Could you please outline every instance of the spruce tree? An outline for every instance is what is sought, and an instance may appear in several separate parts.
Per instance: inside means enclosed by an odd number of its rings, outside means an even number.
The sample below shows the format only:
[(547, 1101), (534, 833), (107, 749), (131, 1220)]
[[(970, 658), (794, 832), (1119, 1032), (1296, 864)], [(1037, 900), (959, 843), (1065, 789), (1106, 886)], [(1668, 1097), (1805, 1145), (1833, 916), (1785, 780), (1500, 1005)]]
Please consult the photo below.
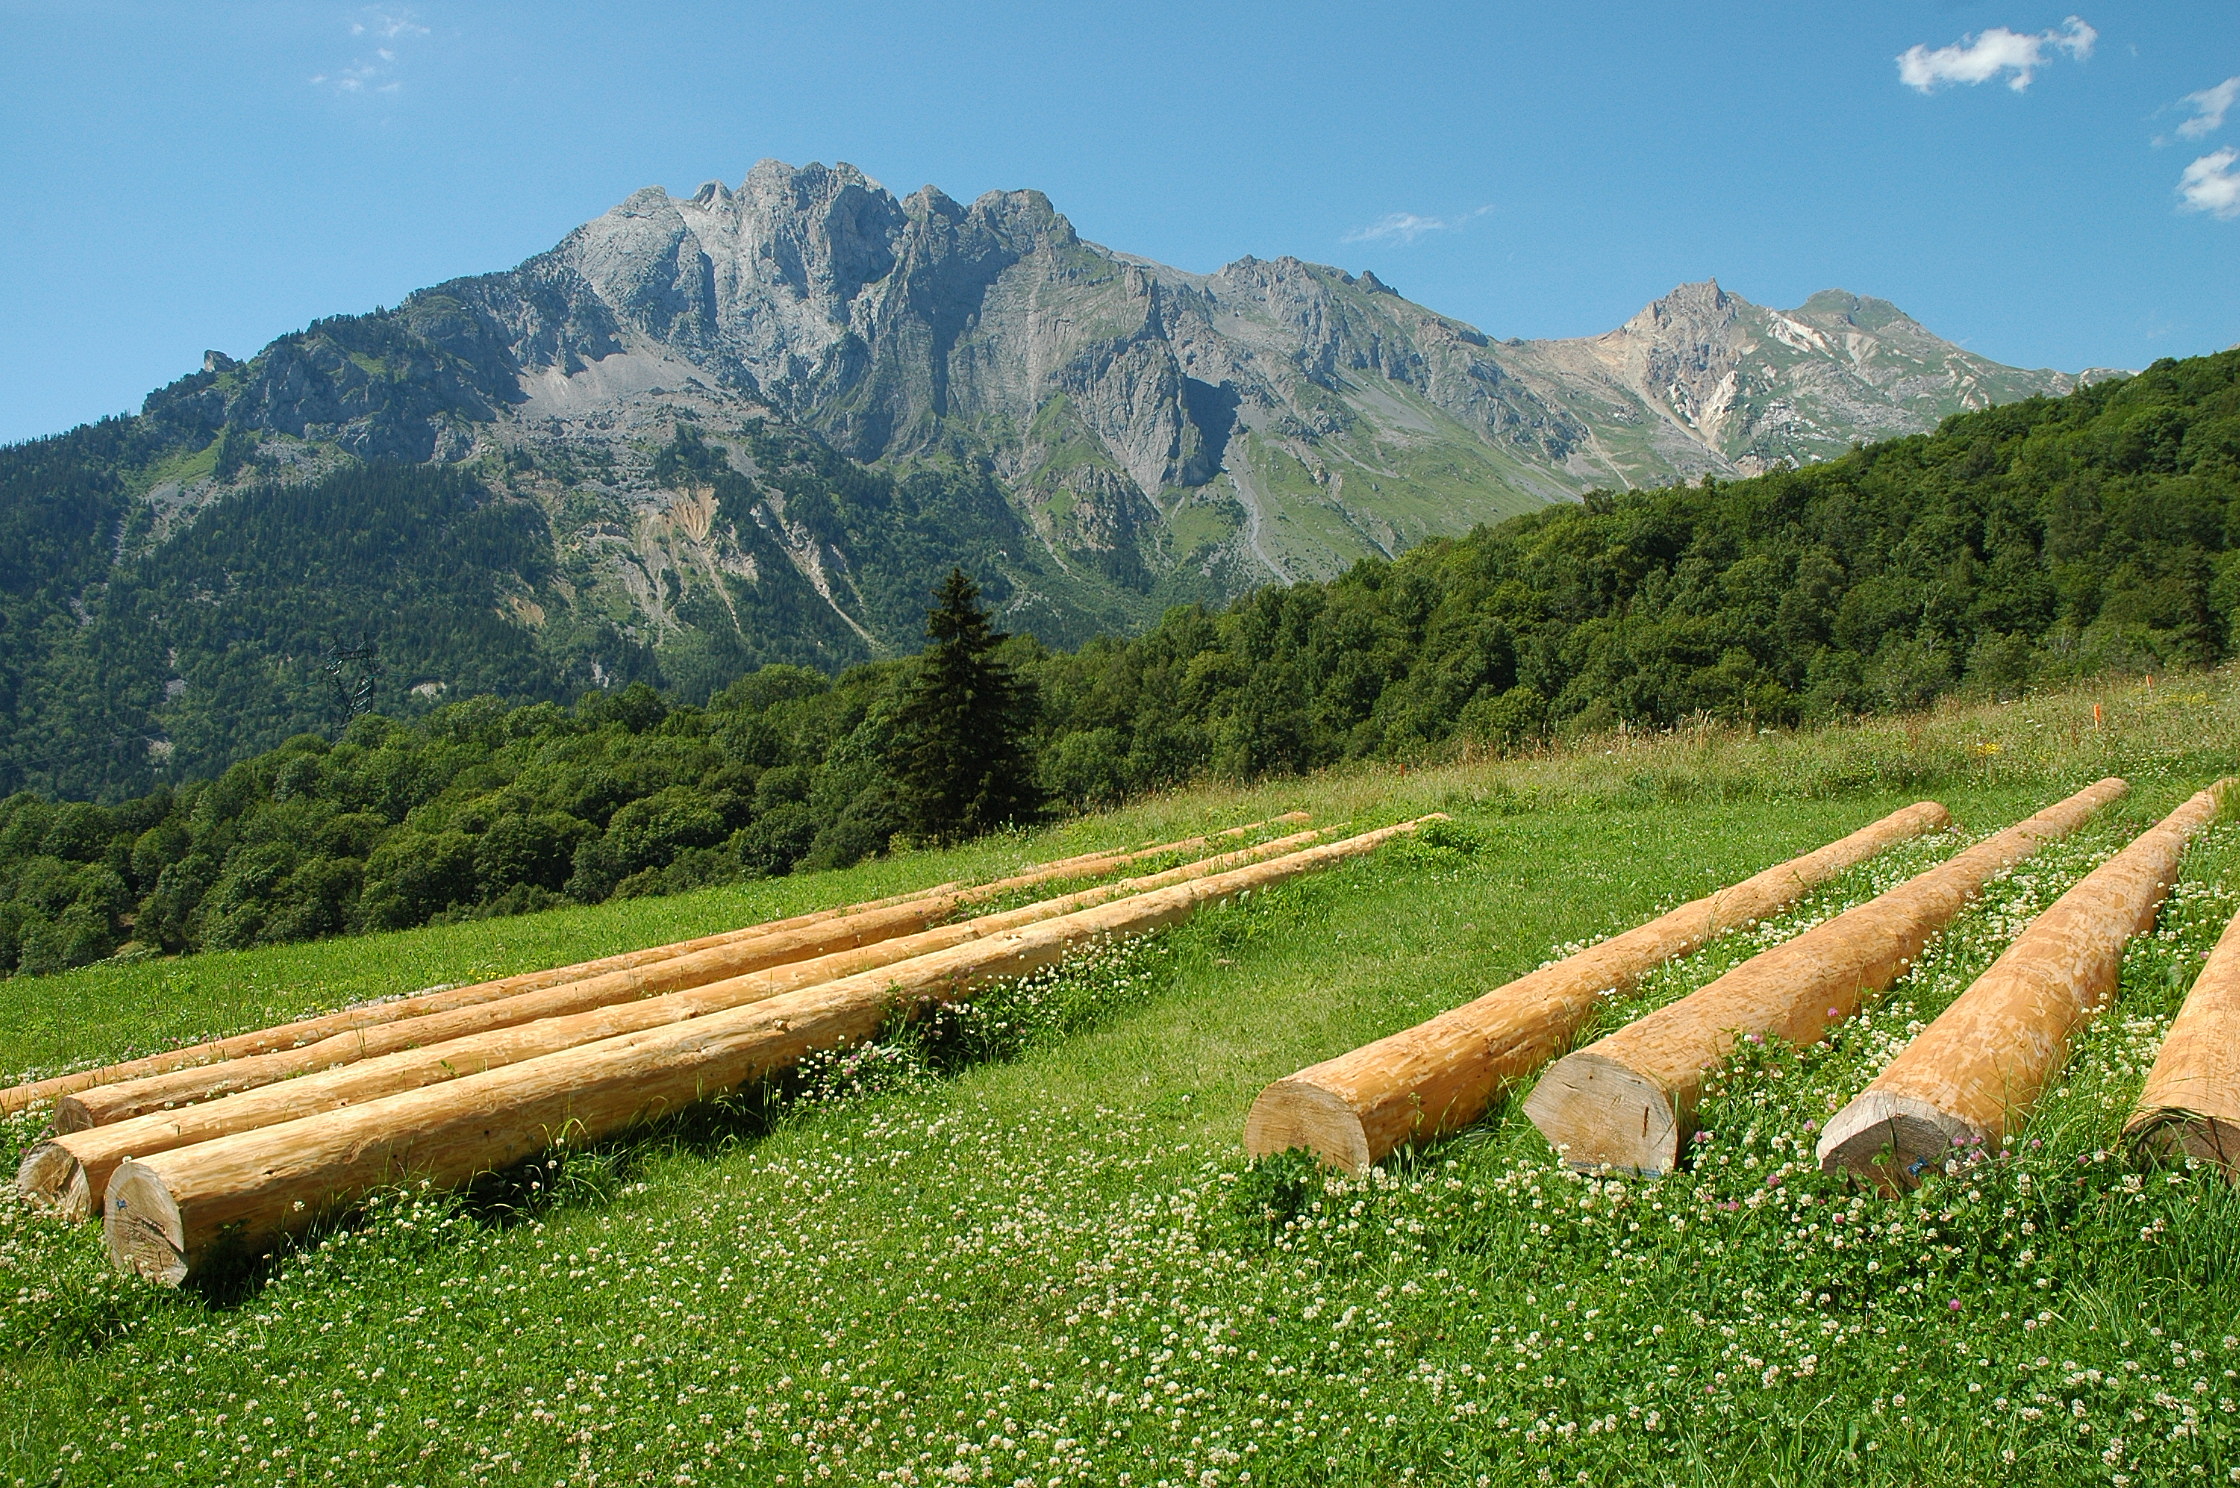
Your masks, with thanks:
[(902, 788), (904, 812), (914, 835), (951, 842), (1034, 815), (1039, 803), (1026, 745), (1036, 703), (1031, 686), (995, 653), (1005, 638), (979, 603), (979, 587), (959, 569), (953, 569), (936, 591), (926, 628), (927, 642), (897, 712), (891, 770)]

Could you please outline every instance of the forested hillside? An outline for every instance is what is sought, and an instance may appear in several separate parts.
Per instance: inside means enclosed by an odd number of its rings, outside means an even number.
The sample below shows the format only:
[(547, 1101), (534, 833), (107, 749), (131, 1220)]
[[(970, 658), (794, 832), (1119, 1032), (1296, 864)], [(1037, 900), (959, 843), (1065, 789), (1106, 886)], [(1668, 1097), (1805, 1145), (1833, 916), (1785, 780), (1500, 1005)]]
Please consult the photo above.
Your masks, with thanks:
[(1672, 725), (1698, 714), (1782, 725), (1870, 710), (1917, 707), (1957, 687), (2010, 697), (2037, 680), (2207, 664), (2230, 654), (2240, 594), (2240, 351), (2156, 366), (2127, 380), (1950, 418), (1935, 434), (1888, 441), (1816, 466), (1738, 481), (1589, 498), (1414, 550), (1395, 563), (1364, 562), (1335, 582), (1262, 590), (1221, 614), (1176, 610), (1151, 634), (1052, 659), (1042, 670), (1060, 789), (1091, 799), (1162, 783), (1201, 767), (1247, 775), (1433, 749), (1458, 734), (1510, 744), (1550, 729)]
[[(1057, 807), (1102, 802), (1209, 773), (1252, 777), (1367, 757), (1420, 758), (1460, 746), (1514, 748), (1553, 733), (1715, 718), (1777, 726), (1924, 704), (1949, 691), (1999, 696), (2108, 669), (2169, 671), (2233, 655), (2240, 578), (2240, 352), (2154, 366), (2134, 379), (1952, 418), (1934, 434), (1891, 441), (1798, 472), (1591, 499), (1357, 567), (1335, 581), (1264, 590), (1225, 610), (1178, 607), (1148, 634), (1061, 653), (1015, 638), (1007, 653), (1038, 701), (1030, 744), (1041, 789)], [(695, 707), (665, 700), (646, 684), (590, 692), (572, 707), (469, 699), (408, 722), (361, 717), (337, 741), (310, 733), (223, 773), (118, 805), (60, 804), (26, 792), (0, 803), (0, 964), (36, 972), (99, 958), (128, 943), (149, 951), (233, 946), (523, 909), (855, 861), (885, 848), (904, 820), (898, 803), (899, 701), (918, 663), (903, 659), (825, 674), (784, 665), (751, 672)], [(235, 570), (246, 608), (327, 594), (423, 618), (429, 642), (482, 648), (491, 688), (560, 685), (522, 647), (443, 628), (480, 625), (455, 576), (523, 553), (528, 508), (467, 488), (412, 484), (411, 521), (450, 535), (424, 548), (379, 522), (280, 567)], [(233, 656), (270, 699), (274, 663), (198, 616), (197, 571), (155, 563), (115, 605), (220, 665)], [(39, 612), (40, 590), (6, 566), (6, 602), (62, 636), (55, 654), (83, 659), (70, 686), (100, 694), (108, 676), (160, 688), (160, 675), (100, 661), (133, 633), (105, 614), (80, 627)], [(88, 544), (113, 508), (101, 490), (54, 487), (49, 527), (26, 527), (9, 558), (35, 542)], [(407, 582), (358, 589), (351, 554), (386, 543), (414, 553)], [(930, 550), (900, 557), (880, 602), (897, 607)], [(393, 478), (377, 469), (332, 485), (339, 499)], [(278, 490), (242, 504), (240, 524), (291, 498)], [(897, 497), (887, 484), (815, 519), (845, 521), (848, 503)], [(689, 439), (665, 458), (697, 461)]]
[[(398, 718), (471, 696), (551, 702), (643, 681), (697, 703), (752, 669), (777, 662), (834, 671), (909, 647), (933, 586), (954, 562), (975, 571), (998, 603), (1013, 596), (1005, 572), (1036, 572), (1027, 535), (989, 475), (958, 462), (929, 462), (899, 474), (857, 466), (797, 429), (753, 424), (734, 436), (759, 473), (751, 482), (687, 420), (646, 456), (651, 477), (683, 496), (663, 523), (633, 525), (550, 450), (461, 467), (376, 461), (309, 474), (275, 469), (185, 517), (127, 497), (126, 489), (183, 458), (148, 420), (114, 420), (0, 453), (0, 788), (114, 802), (214, 774), (299, 732), (331, 733), (349, 718), (345, 691)], [(829, 578), (867, 630), (803, 576), (755, 508), (771, 492), (807, 541), (857, 558)], [(635, 545), (646, 581), (625, 606), (585, 550)], [(330, 677), (328, 656), (366, 644), (376, 654)], [(1046, 609), (1027, 612), (1062, 635), (1095, 632)]]

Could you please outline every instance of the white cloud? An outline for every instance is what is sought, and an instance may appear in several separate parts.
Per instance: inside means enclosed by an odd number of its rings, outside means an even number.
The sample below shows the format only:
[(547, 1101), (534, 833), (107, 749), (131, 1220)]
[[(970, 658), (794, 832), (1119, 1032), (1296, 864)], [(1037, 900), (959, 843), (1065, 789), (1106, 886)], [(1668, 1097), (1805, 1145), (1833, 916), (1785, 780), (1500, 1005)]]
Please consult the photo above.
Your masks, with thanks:
[(2089, 57), (2098, 38), (2096, 30), (2077, 17), (2070, 15), (2059, 29), (2024, 35), (1998, 26), (1934, 51), (1917, 44), (1897, 58), (1901, 82), (1925, 94), (1951, 83), (1977, 85), (2011, 72), (2007, 85), (2016, 92), (2025, 90), (2052, 53), (2064, 53), (2081, 62)]
[[(391, 45), (376, 45), (370, 57), (357, 57), (351, 64), (309, 78), (310, 84), (348, 95), (392, 95), (401, 91), (402, 82), (395, 76), (399, 63), (398, 51)], [(350, 36), (378, 38), (383, 42), (398, 43), (428, 36), (431, 32), (408, 11), (388, 11), (369, 8), (348, 26)]]
[(1391, 213), (1374, 223), (1347, 233), (1341, 240), (1346, 243), (1376, 242), (1396, 239), (1408, 245), (1427, 233), (1457, 228), (1490, 212), (1493, 208), (1489, 205), (1455, 218), (1435, 218), (1407, 212)]
[(425, 36), (430, 34), (428, 28), (417, 21), (410, 11), (401, 11), (393, 14), (375, 9), (366, 12), (366, 19), (352, 22), (349, 33), (355, 36), (371, 34), (392, 40), (405, 36)]
[(2191, 94), (2180, 100), (2180, 105), (2191, 110), (2193, 116), (2178, 126), (2175, 133), (2182, 138), (2197, 139), (2209, 135), (2222, 127), (2229, 111), (2240, 98), (2240, 76), (2234, 76), (2213, 87)]
[(2221, 220), (2230, 220), (2240, 216), (2240, 172), (2233, 169), (2240, 160), (2240, 150), (2227, 147), (2194, 160), (2186, 169), (2177, 188), (2183, 210), (2205, 212)]

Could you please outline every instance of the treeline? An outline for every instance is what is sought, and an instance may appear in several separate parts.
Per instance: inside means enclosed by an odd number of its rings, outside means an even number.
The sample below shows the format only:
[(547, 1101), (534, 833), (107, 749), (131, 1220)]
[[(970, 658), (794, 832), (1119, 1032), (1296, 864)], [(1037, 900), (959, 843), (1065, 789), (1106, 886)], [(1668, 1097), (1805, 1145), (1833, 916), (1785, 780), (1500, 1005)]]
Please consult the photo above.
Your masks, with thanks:
[[(2240, 579), (2240, 352), (2158, 365), (2125, 381), (1953, 418), (1934, 434), (1862, 449), (1828, 464), (1731, 483), (1594, 497), (1314, 583), (1261, 592), (1221, 612), (1181, 607), (1147, 634), (1056, 653), (1020, 638), (997, 644), (957, 585), (945, 590), (928, 655), (823, 674), (782, 665), (754, 671), (692, 708), (639, 683), (565, 706), (469, 700), (409, 723), (361, 717), (335, 743), (305, 735), (208, 780), (114, 806), (62, 804), (23, 792), (0, 804), (0, 964), (40, 972), (115, 953), (244, 945), (603, 899), (858, 861), (905, 833), (921, 837), (1112, 800), (1208, 774), (1250, 777), (1369, 757), (1422, 758), (1460, 747), (1512, 748), (1558, 732), (1677, 724), (1699, 715), (1780, 725), (1921, 705), (1952, 691), (1995, 697), (2110, 669), (2163, 670), (2214, 663), (2234, 653)], [(987, 670), (961, 684), (959, 646)]]
[(891, 666), (860, 668), (839, 685), (813, 671), (770, 667), (732, 686), (707, 709), (670, 707), (645, 683), (587, 697), (573, 709), (547, 703), (511, 708), (484, 698), (444, 707), (408, 726), (376, 714), (355, 720), (336, 743), (307, 734), (210, 779), (117, 806), (52, 802), (23, 791), (0, 803), (0, 963), (27, 972), (52, 971), (117, 953), (230, 948), (606, 899), (857, 859), (886, 842), (863, 837), (845, 810), (867, 765), (847, 750), (890, 681)]
[(733, 683), (703, 707), (673, 705), (645, 683), (586, 695), (571, 709), (547, 702), (510, 708), (490, 696), (440, 708), (410, 725), (376, 714), (354, 719), (337, 743), (308, 733), (208, 780), (115, 806), (53, 802), (23, 791), (0, 803), (0, 968), (40, 973), (117, 955), (232, 948), (629, 897), (854, 862), (888, 848), (899, 831), (941, 842), (1034, 816), (1041, 801), (1031, 776), (1032, 689), (999, 655), (1002, 645), (966, 576), (952, 570), (928, 619), (929, 647), (911, 662), (862, 665), (835, 681), (808, 669), (771, 665)]

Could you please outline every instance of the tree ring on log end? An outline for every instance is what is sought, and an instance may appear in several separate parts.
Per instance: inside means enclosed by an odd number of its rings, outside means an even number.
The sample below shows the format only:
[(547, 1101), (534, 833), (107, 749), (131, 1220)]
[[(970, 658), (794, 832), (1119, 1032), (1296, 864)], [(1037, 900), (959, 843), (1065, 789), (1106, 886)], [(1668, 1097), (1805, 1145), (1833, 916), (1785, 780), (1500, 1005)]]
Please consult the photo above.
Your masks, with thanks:
[(1816, 1151), (1823, 1172), (1848, 1171), (1891, 1195), (1915, 1189), (1930, 1172), (1942, 1172), (1945, 1163), (1957, 1152), (1979, 1145), (1992, 1136), (1969, 1122), (1913, 1097), (1868, 1089), (1829, 1121)]
[(22, 1159), (16, 1182), (19, 1196), (31, 1209), (56, 1214), (65, 1219), (79, 1220), (88, 1217), (84, 1212), (68, 1213), (72, 1178), (78, 1178), (81, 1193), (84, 1185), (80, 1166), (72, 1155), (58, 1143), (47, 1140), (32, 1147)]
[(179, 1210), (162, 1179), (139, 1163), (129, 1161), (121, 1165), (109, 1183), (103, 1207), (104, 1238), (110, 1255), (119, 1269), (172, 1287), (184, 1282), (189, 1269), (184, 1231)]
[(1669, 1092), (1652, 1079), (1608, 1057), (1582, 1051), (1567, 1056), (1550, 1067), (1523, 1102), (1523, 1110), (1570, 1168), (1582, 1171), (1615, 1170), (1647, 1177), (1663, 1177), (1677, 1166), (1682, 1134)]
[(1360, 1114), (1338, 1094), (1310, 1082), (1291, 1077), (1276, 1081), (1263, 1090), (1250, 1109), (1245, 1128), (1245, 1145), (1249, 1155), (1256, 1159), (1300, 1148), (1312, 1150), (1324, 1163), (1352, 1174), (1367, 1169), (1372, 1161)]
[(2136, 1147), (2149, 1152), (2198, 1160), (2216, 1165), (2230, 1177), (2240, 1178), (2240, 1123), (2180, 1108), (2166, 1107), (2136, 1115), (2126, 1127), (2126, 1135)]

